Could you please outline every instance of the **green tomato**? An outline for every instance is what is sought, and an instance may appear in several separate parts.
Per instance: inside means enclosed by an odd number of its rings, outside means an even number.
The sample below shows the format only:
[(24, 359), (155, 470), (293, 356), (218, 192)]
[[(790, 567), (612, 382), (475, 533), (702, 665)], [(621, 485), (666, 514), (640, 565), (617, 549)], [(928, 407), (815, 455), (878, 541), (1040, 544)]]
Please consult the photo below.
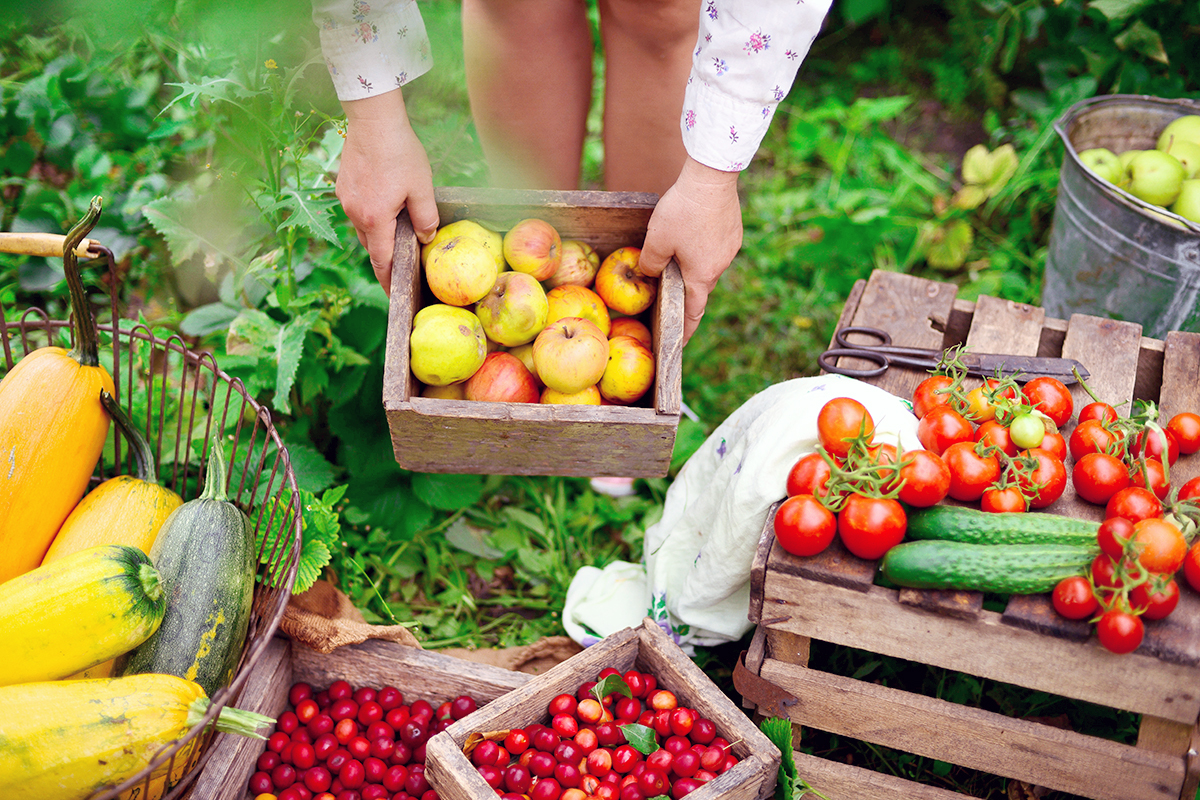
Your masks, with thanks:
[(1009, 427), (1010, 440), (1019, 448), (1026, 449), (1038, 447), (1042, 443), (1045, 433), (1045, 426), (1044, 422), (1031, 413), (1022, 413), (1015, 416)]

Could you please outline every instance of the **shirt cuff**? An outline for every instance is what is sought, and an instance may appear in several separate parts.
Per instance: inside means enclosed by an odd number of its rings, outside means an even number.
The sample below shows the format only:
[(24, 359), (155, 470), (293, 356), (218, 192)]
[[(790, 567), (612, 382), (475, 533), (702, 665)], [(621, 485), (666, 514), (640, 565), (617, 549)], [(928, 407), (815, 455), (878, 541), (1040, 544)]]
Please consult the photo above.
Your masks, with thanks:
[(766, 104), (748, 101), (730, 96), (704, 81), (693, 72), (686, 87), (681, 124), (684, 145), (691, 158), (712, 168), (723, 171), (740, 171), (746, 168), (754, 156), (772, 121), (778, 102)]
[(395, 90), (428, 71), (432, 66), (431, 45), (416, 0), (405, 2), (373, 8), (363, 2), (354, 2), (351, 16), (340, 18), (314, 10), (314, 20), (319, 27), (321, 47), (338, 98), (342, 101), (361, 99)]

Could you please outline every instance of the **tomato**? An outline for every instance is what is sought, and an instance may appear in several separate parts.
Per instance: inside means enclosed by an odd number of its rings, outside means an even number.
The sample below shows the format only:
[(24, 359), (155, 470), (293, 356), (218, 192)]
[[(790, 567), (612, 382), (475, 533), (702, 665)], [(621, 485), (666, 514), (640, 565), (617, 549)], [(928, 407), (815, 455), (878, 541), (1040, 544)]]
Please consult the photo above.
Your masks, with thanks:
[(901, 468), (899, 475), (902, 482), (898, 494), (898, 499), (909, 506), (918, 507), (926, 507), (934, 505), (944, 499), (948, 492), (951, 479), (950, 470), (940, 456), (928, 450), (912, 450), (901, 454), (900, 461), (911, 461)]
[(1121, 517), (1113, 517), (1109, 516), (1100, 524), (1097, 534), (1097, 541), (1103, 553), (1112, 559), (1119, 560), (1125, 556), (1126, 543), (1132, 538), (1134, 531), (1134, 521)]
[(1178, 500), (1193, 500), (1200, 503), (1200, 475), (1186, 482), (1180, 489), (1177, 496)]
[(903, 539), (907, 524), (907, 517), (900, 503), (894, 499), (869, 497), (852, 493), (845, 501), (837, 516), (839, 534), (843, 543), (852, 554), (864, 559), (878, 559)]
[(940, 455), (952, 444), (959, 442), (971, 442), (974, 438), (974, 427), (969, 421), (948, 405), (939, 405), (929, 410), (918, 422), (917, 431), (918, 439), (926, 449)]
[(1161, 587), (1155, 590), (1150, 582), (1139, 584), (1130, 590), (1129, 600), (1133, 610), (1141, 614), (1144, 619), (1155, 620), (1160, 620), (1170, 615), (1177, 605), (1179, 600), (1179, 586), (1173, 579), (1168, 579)]
[(826, 485), (831, 473), (831, 468), (819, 451), (805, 455), (798, 459), (789, 472), (786, 483), (786, 492), (788, 497), (804, 494), (822, 496), (826, 494)]
[(1182, 412), (1171, 417), (1166, 427), (1167, 431), (1171, 433), (1177, 441), (1180, 453), (1191, 454), (1200, 451), (1200, 415), (1190, 412)]
[(1184, 561), (1184, 575), (1189, 585), (1194, 590), (1200, 592), (1200, 540), (1197, 540), (1189, 549)]
[(1058, 499), (1064, 492), (1067, 479), (1066, 468), (1062, 461), (1044, 448), (1035, 448), (1020, 452), (1019, 457), (1034, 457), (1038, 463), (1031, 473), (1022, 478), (1022, 487), (1032, 496), (1030, 507), (1036, 509), (1045, 508)]
[(1105, 452), (1121, 438), (1097, 419), (1089, 419), (1077, 424), (1071, 433), (1068, 443), (1068, 447), (1071, 457), (1077, 461), (1085, 454), (1091, 452)]
[(1062, 427), (1070, 420), (1074, 408), (1072, 395), (1067, 387), (1057, 379), (1046, 375), (1032, 379), (1023, 386), (1023, 393), (1028, 402), (1051, 419), (1057, 427)]
[(995, 455), (981, 456), (975, 449), (979, 446), (972, 440), (951, 444), (943, 454), (943, 459), (950, 472), (951, 477), (948, 495), (955, 499), (965, 501), (975, 501), (980, 499), (983, 494), (1000, 476), (1001, 469), (999, 461)]
[(1143, 442), (1145, 442), (1145, 454), (1147, 458), (1157, 458), (1161, 461), (1165, 438), (1169, 465), (1175, 465), (1179, 455), (1179, 446), (1174, 434), (1165, 428), (1161, 433), (1143, 430), (1136, 438), (1131, 452), (1135, 456), (1141, 456)]
[(1110, 423), (1114, 422), (1118, 419), (1118, 415), (1114, 407), (1107, 403), (1099, 401), (1094, 401), (1084, 406), (1079, 412), (1077, 424), (1081, 424), (1086, 421), (1091, 420), (1096, 420), (1101, 422)]
[(1140, 459), (1135, 465), (1131, 477), (1131, 485), (1146, 488), (1150, 491), (1160, 500), (1164, 500), (1169, 493), (1170, 485), (1167, 481), (1167, 476), (1162, 464), (1158, 459), (1147, 458), (1143, 464)]
[[(885, 443), (872, 445), (869, 449), (871, 461), (878, 466), (897, 464), (897, 446), (890, 444)], [(877, 473), (884, 486), (890, 490), (895, 476), (895, 469), (881, 469)]]
[(982, 385), (967, 392), (965, 400), (966, 405), (964, 416), (976, 424), (995, 419), (996, 409), (987, 393), (987, 389)]
[(1115, 559), (1102, 552), (1095, 557), (1091, 565), (1090, 572), (1092, 583), (1098, 589), (1119, 589), (1125, 582), (1116, 575), (1118, 559)]
[(1121, 654), (1132, 652), (1141, 644), (1144, 636), (1144, 625), (1138, 616), (1117, 608), (1113, 608), (1103, 613), (1097, 623), (1096, 632), (1101, 645), (1111, 652)]
[(1162, 517), (1163, 508), (1159, 498), (1149, 490), (1138, 486), (1129, 486), (1115, 493), (1106, 505), (1105, 513), (1107, 518), (1123, 518), (1135, 523), (1143, 519)]
[(1001, 389), (1002, 380), (995, 378), (985, 378), (985, 385), (992, 397), (997, 399), (1002, 398), (1006, 400), (1013, 401), (1017, 399), (1019, 390), (1015, 383), (1010, 379), (1005, 379), (1004, 383), (1007, 384)]
[(1138, 562), (1150, 572), (1173, 573), (1177, 571), (1183, 566), (1188, 550), (1187, 542), (1179, 528), (1167, 520), (1156, 518), (1135, 521), (1133, 541), (1138, 553)]
[(1060, 461), (1066, 462), (1068, 453), (1066, 441), (1065, 437), (1060, 433), (1055, 433), (1047, 432), (1044, 437), (1040, 448), (1048, 452)]
[(1060, 581), (1055, 587), (1052, 593), (1052, 603), (1056, 611), (1062, 616), (1068, 619), (1077, 620), (1085, 619), (1093, 615), (1098, 608), (1098, 602), (1087, 579), (1082, 576), (1071, 576)]
[(787, 499), (778, 508), (773, 522), (774, 532), (781, 547), (788, 552), (798, 556), (814, 556), (824, 551), (832, 542), (837, 529), (836, 516), (826, 508), (812, 494), (798, 494)]
[(837, 397), (826, 402), (819, 412), (817, 420), (819, 441), (831, 455), (844, 457), (849, 451), (852, 440), (861, 437), (869, 442), (874, 433), (874, 422), (869, 412), (859, 401), (846, 397)]
[(950, 392), (938, 390), (947, 390), (953, 383), (953, 379), (946, 375), (934, 375), (923, 380), (914, 391), (913, 398), (913, 412), (918, 419), (924, 417), (927, 412), (935, 406), (949, 404), (951, 397)]
[(976, 442), (997, 447), (1008, 456), (1015, 456), (1019, 449), (1012, 441), (1009, 428), (994, 420), (990, 420), (981, 424), (976, 431), (974, 438)]
[(1045, 424), (1042, 420), (1030, 413), (1022, 413), (1016, 415), (1009, 424), (1009, 434), (1014, 444), (1020, 449), (1027, 449), (1040, 446), (1046, 434)]
[(1075, 463), (1072, 474), (1072, 481), (1077, 494), (1086, 501), (1100, 505), (1105, 504), (1119, 490), (1129, 485), (1129, 476), (1123, 461), (1106, 453), (1087, 453)]
[(985, 489), (980, 499), (981, 509), (988, 512), (1023, 512), (1028, 510), (1028, 503), (1019, 488), (1015, 486), (1008, 486), (1004, 488), (991, 488)]

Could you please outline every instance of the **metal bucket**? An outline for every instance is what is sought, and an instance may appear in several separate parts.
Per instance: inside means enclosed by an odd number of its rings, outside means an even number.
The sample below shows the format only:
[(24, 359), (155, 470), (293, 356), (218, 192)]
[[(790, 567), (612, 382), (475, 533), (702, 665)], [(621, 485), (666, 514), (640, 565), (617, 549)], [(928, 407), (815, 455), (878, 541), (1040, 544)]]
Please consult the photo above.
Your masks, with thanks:
[(1074, 104), (1054, 125), (1065, 146), (1045, 271), (1042, 303), (1048, 315), (1064, 319), (1076, 312), (1142, 323), (1144, 336), (1163, 338), (1171, 330), (1200, 331), (1200, 225), (1139, 199), (1099, 177), (1080, 163), (1078, 152), (1101, 146), (1117, 153), (1132, 149), (1154, 149), (1160, 131), (1173, 119), (1188, 114), (1200, 114), (1200, 103), (1135, 95), (1112, 95), (1093, 98)]

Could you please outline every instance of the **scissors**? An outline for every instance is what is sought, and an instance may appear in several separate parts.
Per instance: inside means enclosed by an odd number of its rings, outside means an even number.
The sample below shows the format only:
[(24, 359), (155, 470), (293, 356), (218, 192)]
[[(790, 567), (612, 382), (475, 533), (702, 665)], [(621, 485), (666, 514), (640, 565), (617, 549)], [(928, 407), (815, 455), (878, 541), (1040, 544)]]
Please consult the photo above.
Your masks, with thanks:
[[(884, 330), (867, 326), (849, 326), (836, 331), (834, 339), (837, 346), (822, 353), (817, 360), (821, 368), (828, 372), (859, 378), (867, 378), (882, 375), (891, 365), (929, 370), (937, 368), (942, 361), (945, 351), (892, 345), (890, 335)], [(1039, 376), (1052, 376), (1068, 386), (1076, 382), (1075, 370), (1084, 381), (1091, 375), (1079, 361), (1066, 358), (1008, 355), (959, 351), (958, 360), (966, 369), (968, 375), (980, 377), (1010, 376), (1022, 383)], [(854, 357), (875, 363), (878, 367), (859, 369), (837, 366), (835, 362), (839, 357)], [(847, 335), (856, 333), (876, 338), (879, 343), (863, 344), (848, 341)]]

